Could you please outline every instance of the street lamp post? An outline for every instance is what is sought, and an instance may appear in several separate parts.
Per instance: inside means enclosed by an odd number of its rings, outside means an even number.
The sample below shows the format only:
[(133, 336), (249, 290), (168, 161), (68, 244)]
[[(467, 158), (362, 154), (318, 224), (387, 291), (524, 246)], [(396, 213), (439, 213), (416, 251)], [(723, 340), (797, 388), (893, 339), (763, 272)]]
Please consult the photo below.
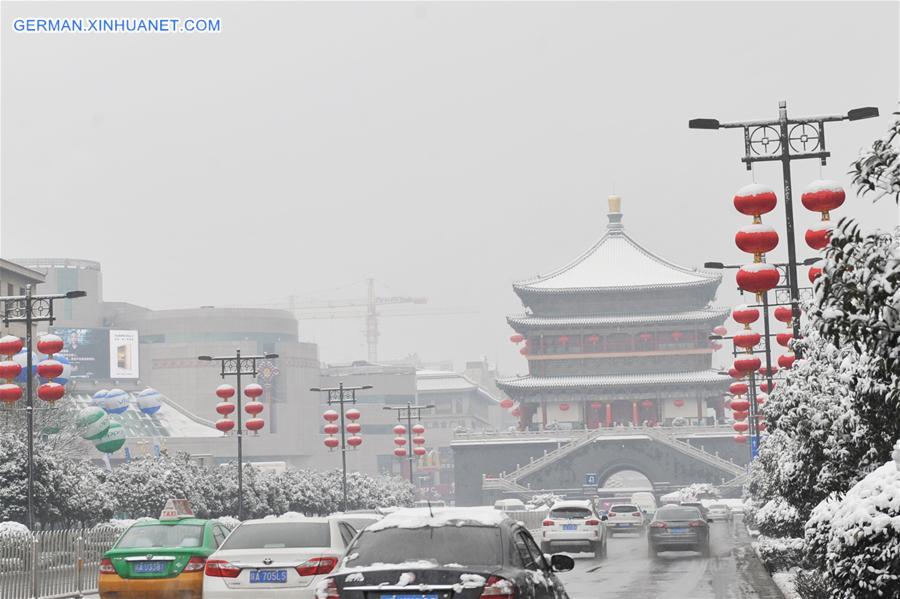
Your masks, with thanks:
[(834, 115), (788, 118), (786, 101), (779, 101), (779, 114), (778, 119), (722, 123), (715, 119), (702, 118), (689, 120), (689, 129), (699, 129), (742, 128), (744, 132), (745, 155), (741, 160), (750, 171), (754, 162), (778, 161), (782, 163), (788, 255), (787, 278), (791, 301), (793, 337), (799, 339), (800, 312), (792, 197), (791, 164), (792, 160), (819, 159), (824, 167), (830, 154), (825, 147), (825, 134), (824, 123), (847, 120), (852, 121), (876, 117), (880, 114), (876, 107), (853, 108), (845, 115)]
[(24, 322), (26, 330), (26, 389), (25, 393), (26, 405), (27, 449), (27, 525), (30, 530), (34, 530), (34, 452), (33, 446), (34, 430), (33, 377), (33, 336), (32, 327), (35, 322), (48, 322), (51, 326), (55, 320), (53, 302), (59, 299), (73, 299), (87, 296), (86, 292), (77, 290), (61, 294), (46, 294), (36, 295), (32, 293), (32, 286), (27, 285), (25, 295), (0, 297), (0, 301), (4, 303), (3, 323), (8, 327), (10, 322)]
[(337, 387), (323, 388), (314, 387), (309, 390), (316, 392), (328, 392), (328, 397), (327, 404), (330, 406), (334, 404), (338, 404), (340, 417), (340, 446), (342, 462), (342, 511), (346, 512), (348, 508), (347, 479), (347, 450), (345, 416), (344, 406), (348, 403), (355, 405), (356, 401), (355, 395), (356, 391), (363, 390), (372, 389), (372, 385), (365, 385), (350, 387), (345, 387), (342, 381)]
[(242, 385), (241, 380), (242, 376), (249, 376), (254, 377), (258, 375), (257, 364), (258, 360), (278, 358), (278, 354), (270, 353), (259, 355), (242, 355), (240, 349), (236, 349), (234, 355), (224, 356), (214, 356), (202, 355), (197, 358), (202, 361), (218, 361), (221, 366), (220, 376), (223, 380), (227, 376), (234, 376), (236, 380), (237, 412), (236, 434), (237, 440), (238, 507), (238, 519), (243, 521), (243, 478), (242, 474), (243, 468), (242, 443), (243, 432), (242, 411)]
[(409, 461), (409, 479), (411, 484), (415, 485), (413, 467), (414, 454), (413, 447), (413, 418), (417, 423), (421, 420), (422, 410), (431, 409), (437, 407), (433, 404), (422, 406), (415, 406), (408, 402), (406, 406), (383, 406), (383, 410), (390, 410), (396, 412), (398, 422), (405, 423), (406, 432), (408, 444), (407, 458)]

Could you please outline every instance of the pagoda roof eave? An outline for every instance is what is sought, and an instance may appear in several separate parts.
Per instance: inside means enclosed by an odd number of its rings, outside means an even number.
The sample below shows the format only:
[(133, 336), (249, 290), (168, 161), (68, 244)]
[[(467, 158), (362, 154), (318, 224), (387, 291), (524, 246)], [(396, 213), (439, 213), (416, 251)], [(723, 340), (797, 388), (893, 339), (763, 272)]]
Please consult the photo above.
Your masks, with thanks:
[(613, 316), (537, 316), (530, 315), (507, 316), (507, 323), (515, 330), (520, 333), (530, 330), (560, 329), (592, 327), (672, 323), (688, 323), (721, 322), (728, 316), (729, 310), (725, 308), (707, 308), (707, 309), (666, 314), (649, 314)]
[(701, 384), (722, 385), (731, 380), (729, 376), (720, 374), (715, 369), (688, 372), (620, 375), (596, 375), (536, 377), (529, 375), (497, 380), (496, 383), (499, 388), (507, 392), (524, 391), (538, 392), (545, 391), (585, 390), (666, 385), (696, 385)]
[(663, 290), (692, 289), (710, 287), (714, 290), (721, 284), (721, 274), (717, 273), (716, 277), (707, 279), (688, 282), (670, 283), (660, 283), (641, 285), (629, 285), (581, 287), (550, 288), (546, 287), (535, 287), (525, 283), (513, 283), (513, 289), (521, 298), (523, 294), (547, 295), (576, 294), (588, 293), (593, 294), (619, 294), (659, 289)]

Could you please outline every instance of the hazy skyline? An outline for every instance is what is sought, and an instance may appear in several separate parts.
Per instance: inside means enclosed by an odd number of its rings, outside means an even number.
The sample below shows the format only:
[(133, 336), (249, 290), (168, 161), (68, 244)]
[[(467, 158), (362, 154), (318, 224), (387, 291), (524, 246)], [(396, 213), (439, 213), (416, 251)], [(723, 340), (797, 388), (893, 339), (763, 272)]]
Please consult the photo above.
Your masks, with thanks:
[[(158, 309), (212, 305), (259, 305), (295, 294), (315, 299), (365, 295), (364, 277), (376, 277), (384, 295), (427, 296), (428, 306), (399, 306), (394, 311), (478, 311), (474, 313), (381, 319), (380, 357), (391, 360), (416, 352), (425, 360), (453, 359), (458, 367), (484, 354), (508, 375), (528, 369), (509, 339), (505, 315), (523, 311), (510, 283), (560, 267), (588, 248), (604, 232), (607, 194), (622, 195), (626, 230), (646, 247), (681, 265), (747, 260), (733, 245), (734, 231), (748, 221), (730, 205), (734, 192), (752, 179), (739, 160), (743, 150), (740, 131), (689, 131), (688, 118), (707, 116), (731, 121), (775, 117), (782, 98), (793, 115), (836, 114), (858, 106), (879, 106), (882, 118), (827, 126), (831, 158), (821, 174), (851, 187), (846, 171), (859, 150), (884, 133), (898, 99), (898, 4), (890, 2), (711, 3), (150, 3), (4, 2), (2, 48), (2, 212), (0, 252), (4, 258), (56, 256), (97, 260), (103, 265), (105, 300), (131, 302)], [(112, 16), (220, 17), (220, 34), (42, 34), (13, 32), (11, 22), (17, 17)], [(320, 359), (329, 363), (366, 358), (361, 320), (301, 321), (301, 337), (320, 343)], [(894, 226), (898, 209), (888, 200), (876, 205), (852, 195), (834, 217), (855, 216), (865, 227)], [(796, 189), (821, 176), (817, 162), (794, 165)], [(800, 256), (812, 255), (801, 239), (804, 230), (817, 220), (797, 203), (797, 227)], [(780, 167), (766, 164), (756, 170), (756, 180), (781, 191)], [(732, 275), (726, 273), (717, 304), (737, 303)], [(765, 220), (784, 235), (782, 206)], [(784, 241), (771, 258), (784, 260)]]

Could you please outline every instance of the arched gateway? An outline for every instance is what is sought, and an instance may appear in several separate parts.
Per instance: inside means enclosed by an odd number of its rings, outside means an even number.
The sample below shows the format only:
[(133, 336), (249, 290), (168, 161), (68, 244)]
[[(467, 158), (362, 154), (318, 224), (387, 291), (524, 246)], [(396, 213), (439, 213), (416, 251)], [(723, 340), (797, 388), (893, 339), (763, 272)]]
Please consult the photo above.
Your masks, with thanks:
[(721, 280), (721, 274), (678, 266), (646, 250), (624, 231), (619, 197), (610, 196), (607, 231), (595, 245), (571, 263), (547, 275), (514, 284), (513, 288), (527, 309), (525, 315), (507, 317), (528, 363), (529, 375), (499, 380), (496, 384), (517, 402), (520, 429), (619, 427), (627, 431), (630, 427), (682, 421), (688, 424), (706, 421), (712, 412), (722, 416), (722, 395), (729, 379), (710, 368), (715, 346), (707, 339), (712, 329), (723, 323), (729, 311), (710, 306)]

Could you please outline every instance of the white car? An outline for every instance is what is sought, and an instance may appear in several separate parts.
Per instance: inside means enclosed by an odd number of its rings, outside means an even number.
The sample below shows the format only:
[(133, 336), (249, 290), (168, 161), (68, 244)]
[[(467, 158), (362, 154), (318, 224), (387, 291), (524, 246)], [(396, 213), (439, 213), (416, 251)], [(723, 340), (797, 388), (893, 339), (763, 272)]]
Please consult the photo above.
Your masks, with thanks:
[(203, 580), (203, 599), (231, 599), (282, 596), (303, 599), (314, 599), (316, 584), (336, 567), (346, 548), (357, 533), (350, 525), (336, 517), (323, 518), (272, 518), (245, 521), (230, 533), (222, 545), (207, 559)]
[(587, 500), (568, 500), (554, 503), (542, 525), (540, 540), (542, 553), (549, 554), (561, 551), (582, 552), (593, 552), (596, 558), (605, 558), (607, 553), (607, 536), (606, 517), (597, 515), (591, 502)]
[(607, 527), (609, 528), (609, 534), (613, 535), (617, 533), (632, 533), (636, 532), (642, 535), (645, 531), (645, 522), (643, 513), (638, 505), (632, 504), (614, 504), (609, 507)]
[(707, 520), (711, 522), (716, 521), (727, 521), (729, 522), (733, 520), (733, 516), (731, 508), (724, 504), (710, 504), (707, 509)]

